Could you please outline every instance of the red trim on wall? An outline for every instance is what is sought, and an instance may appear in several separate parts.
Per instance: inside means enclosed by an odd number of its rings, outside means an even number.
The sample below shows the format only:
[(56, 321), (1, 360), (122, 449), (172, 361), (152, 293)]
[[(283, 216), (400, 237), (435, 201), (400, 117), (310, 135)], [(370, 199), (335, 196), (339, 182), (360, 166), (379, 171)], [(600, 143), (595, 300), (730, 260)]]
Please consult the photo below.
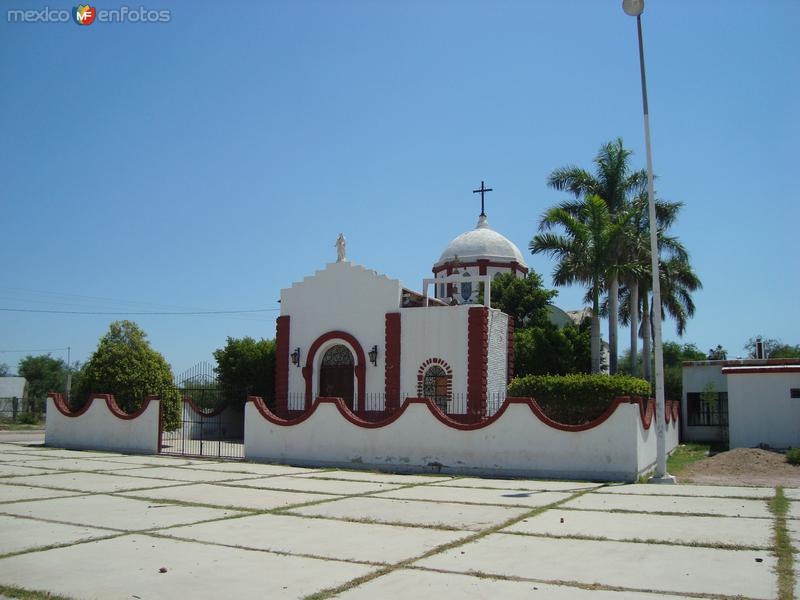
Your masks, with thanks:
[[(458, 266), (460, 268), (480, 267), (478, 268), (484, 270), (488, 267), (505, 268), (523, 274), (527, 274), (529, 269), (514, 261), (505, 262), (493, 261), (486, 259), (479, 259), (475, 261), (466, 262), (459, 261)], [(452, 261), (438, 266), (434, 266), (432, 270), (434, 275), (446, 270), (448, 275), (452, 274)], [(485, 271), (479, 274), (486, 274)]]
[(290, 342), (290, 315), (282, 315), (277, 318), (276, 325), (276, 344), (275, 367), (275, 397), (276, 409), (283, 414), (287, 411), (289, 386)]
[(761, 374), (770, 373), (775, 374), (796, 373), (800, 373), (800, 366), (787, 366), (757, 367), (726, 367), (721, 369), (722, 373), (727, 375), (746, 374)]
[(467, 373), (467, 413), (471, 415), (473, 419), (481, 419), (486, 415), (488, 352), (488, 307), (471, 307), (468, 312), (468, 324)]
[(71, 418), (78, 417), (87, 412), (95, 400), (104, 400), (110, 412), (118, 418), (125, 420), (135, 419), (145, 412), (149, 405), (153, 401), (159, 401), (159, 397), (155, 395), (148, 395), (144, 400), (140, 408), (133, 413), (126, 413), (118, 406), (112, 394), (91, 394), (87, 402), (78, 411), (71, 411), (61, 393), (50, 392), (47, 396), (52, 399), (57, 410), (63, 415)]
[[(250, 396), (247, 402), (253, 402), (254, 406), (263, 417), (272, 424), (283, 426), (290, 426), (299, 424), (310, 418), (320, 404), (334, 404), (344, 418), (353, 424), (363, 428), (374, 429), (387, 426), (399, 419), (411, 404), (425, 404), (435, 418), (447, 426), (455, 429), (467, 431), (482, 429), (499, 420), (511, 404), (523, 404), (529, 407), (536, 417), (546, 425), (552, 428), (567, 432), (575, 432), (586, 431), (599, 426), (611, 417), (621, 404), (637, 404), (643, 428), (650, 429), (655, 407), (655, 400), (635, 397), (619, 397), (614, 400), (603, 414), (591, 422), (579, 425), (573, 425), (560, 423), (547, 417), (533, 398), (508, 398), (492, 417), (474, 423), (464, 423), (453, 420), (436, 406), (434, 402), (426, 398), (408, 398), (397, 411), (383, 421), (372, 422), (361, 419), (349, 410), (341, 398), (331, 398), (319, 397), (307, 412), (293, 419), (283, 419), (274, 414), (260, 397)], [(677, 419), (674, 409), (672, 418)]]
[(385, 314), (385, 376), (385, 408), (398, 408), (400, 403), (400, 392), (401, 386), (400, 382), (401, 366), (401, 316), (399, 312)]
[(424, 378), (425, 372), (431, 365), (437, 365), (443, 368), (445, 372), (447, 380), (447, 396), (448, 400), (452, 399), (452, 369), (447, 362), (437, 357), (425, 359), (419, 368), (417, 375), (417, 389), (419, 397), (424, 397)]
[(328, 341), (338, 339), (345, 341), (350, 344), (356, 353), (355, 376), (357, 380), (358, 406), (359, 411), (365, 411), (366, 393), (365, 394), (366, 359), (362, 346), (355, 337), (348, 333), (340, 331), (330, 331), (317, 338), (310, 347), (306, 359), (306, 364), (301, 371), (305, 381), (305, 395), (306, 409), (311, 408), (311, 402), (313, 391), (313, 371), (314, 357), (321, 346)]

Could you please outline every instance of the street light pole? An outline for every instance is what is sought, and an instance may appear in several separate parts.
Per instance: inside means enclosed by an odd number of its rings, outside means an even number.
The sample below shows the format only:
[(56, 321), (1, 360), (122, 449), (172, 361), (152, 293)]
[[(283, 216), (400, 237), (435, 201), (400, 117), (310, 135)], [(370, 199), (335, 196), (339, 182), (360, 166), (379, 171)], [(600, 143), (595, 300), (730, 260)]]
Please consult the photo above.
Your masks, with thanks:
[[(627, 15), (636, 16), (638, 39), (646, 152), (649, 219), (653, 299), (652, 317), (654, 334), (656, 405), (656, 420), (657, 457), (655, 474), (649, 481), (653, 483), (675, 483), (675, 478), (667, 473), (666, 455), (665, 400), (662, 334), (662, 320), (658, 239), (658, 231), (655, 207), (649, 117), (646, 82), (641, 16), (644, 9), (644, 0), (623, 0), (623, 9)], [(643, 357), (645, 361), (650, 357)]]

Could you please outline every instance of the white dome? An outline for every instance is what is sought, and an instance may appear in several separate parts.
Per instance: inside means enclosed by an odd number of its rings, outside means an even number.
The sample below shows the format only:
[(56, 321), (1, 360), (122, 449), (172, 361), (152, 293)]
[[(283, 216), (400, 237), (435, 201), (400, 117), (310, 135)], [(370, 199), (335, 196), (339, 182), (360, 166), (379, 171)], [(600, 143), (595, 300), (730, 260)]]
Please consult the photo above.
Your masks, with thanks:
[(527, 265), (520, 251), (515, 244), (499, 233), (490, 228), (486, 216), (481, 215), (475, 228), (456, 237), (445, 249), (435, 267), (448, 263), (458, 258), (459, 262), (470, 262), (480, 259), (486, 259), (499, 262), (516, 262), (527, 269)]

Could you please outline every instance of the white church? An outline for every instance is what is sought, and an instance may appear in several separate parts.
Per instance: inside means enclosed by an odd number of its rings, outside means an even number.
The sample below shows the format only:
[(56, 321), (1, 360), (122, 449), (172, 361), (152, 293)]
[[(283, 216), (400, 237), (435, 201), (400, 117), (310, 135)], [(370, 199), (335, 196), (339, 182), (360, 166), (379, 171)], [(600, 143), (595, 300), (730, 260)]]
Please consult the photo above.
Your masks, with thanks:
[(306, 410), (317, 397), (340, 397), (359, 415), (397, 408), (405, 397), (426, 397), (432, 399), (442, 410), (465, 421), (478, 420), (486, 415), (487, 399), (502, 397), (513, 372), (513, 320), (501, 311), (490, 307), (491, 278), (506, 272), (523, 278), (529, 270), (518, 247), (491, 227), (483, 209), (475, 228), (452, 239), (432, 268), (432, 277), (423, 281), (422, 291), (411, 291), (396, 280), (346, 260), (344, 236), (338, 237), (338, 261), (281, 291), (276, 340), (276, 413)]

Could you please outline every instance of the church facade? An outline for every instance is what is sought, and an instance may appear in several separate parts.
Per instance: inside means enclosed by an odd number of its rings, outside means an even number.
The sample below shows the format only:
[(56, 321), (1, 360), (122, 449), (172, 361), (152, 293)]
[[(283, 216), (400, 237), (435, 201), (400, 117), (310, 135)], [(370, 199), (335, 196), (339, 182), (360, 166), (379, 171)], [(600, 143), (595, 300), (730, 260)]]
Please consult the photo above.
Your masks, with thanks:
[(346, 260), (343, 236), (339, 236), (337, 261), (281, 291), (281, 313), (277, 321), (276, 350), (276, 411), (280, 414), (308, 409), (317, 397), (341, 397), (355, 413), (364, 416), (398, 408), (406, 397), (430, 397), (444, 412), (467, 422), (487, 416), (487, 399), (502, 398), (513, 371), (513, 320), (500, 310), (490, 308), (490, 278), (508, 271), (523, 277), (529, 270), (516, 246), (489, 226), (485, 214), (481, 214), (476, 227), (452, 240), (433, 267), (433, 277), (424, 281), (421, 293), (404, 287), (401, 282)]

